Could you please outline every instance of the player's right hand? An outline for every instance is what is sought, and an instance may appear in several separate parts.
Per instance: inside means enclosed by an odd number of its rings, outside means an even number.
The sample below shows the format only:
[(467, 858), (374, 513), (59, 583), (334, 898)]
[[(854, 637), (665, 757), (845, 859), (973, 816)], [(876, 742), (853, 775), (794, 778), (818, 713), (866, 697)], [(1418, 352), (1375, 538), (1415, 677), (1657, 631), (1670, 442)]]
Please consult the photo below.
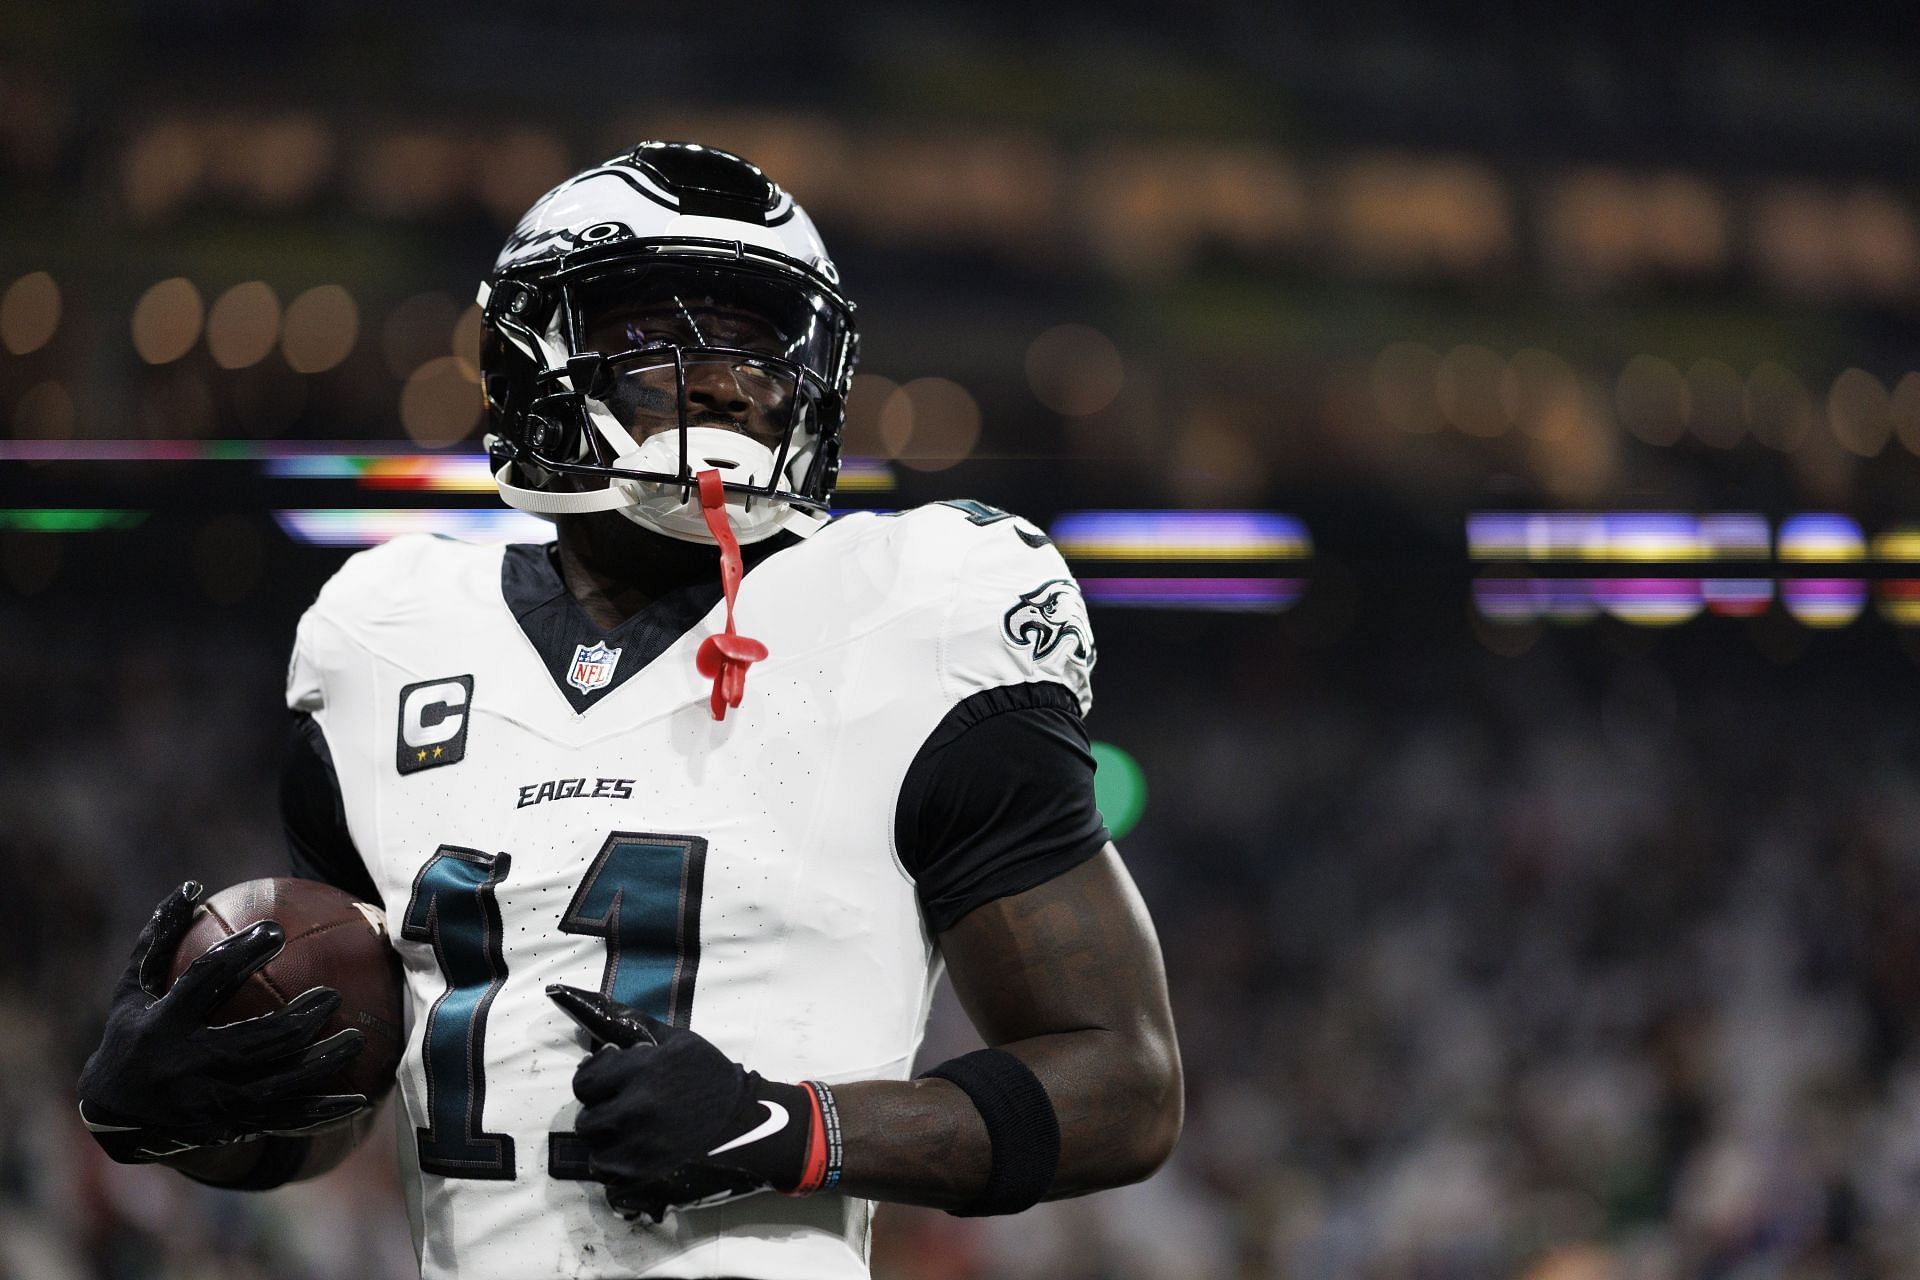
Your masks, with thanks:
[(160, 903), (142, 931), (114, 995), (101, 1043), (86, 1063), (78, 1084), (81, 1117), (107, 1154), (123, 1163), (152, 1161), (262, 1133), (295, 1134), (344, 1119), (370, 1105), (361, 1094), (314, 1094), (314, 1089), (364, 1046), (363, 1033), (350, 1029), (316, 1039), (341, 998), (328, 987), (311, 988), (274, 1013), (209, 1027), (209, 1015), (284, 946), (284, 932), (272, 921), (256, 924), (207, 950), (162, 995), (173, 954), (188, 929), (203, 886), (189, 880)]

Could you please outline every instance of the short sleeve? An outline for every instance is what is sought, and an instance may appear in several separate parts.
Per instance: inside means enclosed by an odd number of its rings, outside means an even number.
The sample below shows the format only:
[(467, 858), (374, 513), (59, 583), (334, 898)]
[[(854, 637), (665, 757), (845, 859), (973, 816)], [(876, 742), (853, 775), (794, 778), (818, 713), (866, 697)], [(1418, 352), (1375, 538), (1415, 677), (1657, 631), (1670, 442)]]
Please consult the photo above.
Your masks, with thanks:
[(980, 905), (1041, 885), (1102, 851), (1110, 838), (1094, 799), (1094, 764), (1075, 694), (1059, 683), (1033, 682), (981, 690), (956, 705), (930, 735), (908, 770), (896, 812), (896, 843), (903, 865), (913, 877), (928, 929), (937, 936)]
[(315, 631), (320, 627), (315, 610), (308, 610), (299, 624), (287, 674), (285, 695), (287, 707), (295, 712), (315, 713), (325, 704), (320, 667), (315, 651), (316, 645)]
[(940, 664), (943, 689), (956, 702), (984, 689), (1030, 682), (1054, 683), (1072, 694), (1082, 715), (1092, 710), (1091, 677), (1097, 658), (1093, 628), (1079, 584), (1048, 537), (1025, 519), (975, 501), (935, 504), (935, 517), (946, 521), (965, 549), (957, 560), (941, 642)]

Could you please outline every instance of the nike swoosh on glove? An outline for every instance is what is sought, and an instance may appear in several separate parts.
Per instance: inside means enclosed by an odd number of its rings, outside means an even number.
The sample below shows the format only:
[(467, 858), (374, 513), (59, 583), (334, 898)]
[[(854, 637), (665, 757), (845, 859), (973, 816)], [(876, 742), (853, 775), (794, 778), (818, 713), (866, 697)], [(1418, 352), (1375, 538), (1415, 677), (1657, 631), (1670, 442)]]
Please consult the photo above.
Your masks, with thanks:
[(824, 1184), (828, 1160), (818, 1085), (773, 1083), (739, 1065), (694, 1031), (665, 1024), (599, 993), (558, 984), (547, 987), (547, 994), (588, 1033), (596, 1049), (575, 1071), (573, 1089), (583, 1106), (574, 1130), (587, 1145), (590, 1176), (606, 1184), (609, 1203), (624, 1216), (660, 1222), (669, 1210), (706, 1206), (768, 1189), (806, 1195)]
[(113, 997), (101, 1043), (86, 1063), (78, 1084), (81, 1117), (107, 1154), (123, 1164), (151, 1161), (260, 1134), (294, 1135), (343, 1120), (370, 1105), (363, 1094), (315, 1094), (313, 1090), (363, 1047), (364, 1033), (351, 1029), (316, 1039), (341, 999), (331, 988), (313, 987), (273, 1013), (210, 1027), (209, 1014), (282, 949), (286, 937), (278, 924), (263, 921), (215, 945), (196, 959), (162, 995), (174, 951), (188, 929), (203, 886), (189, 880), (166, 898), (145, 925)]

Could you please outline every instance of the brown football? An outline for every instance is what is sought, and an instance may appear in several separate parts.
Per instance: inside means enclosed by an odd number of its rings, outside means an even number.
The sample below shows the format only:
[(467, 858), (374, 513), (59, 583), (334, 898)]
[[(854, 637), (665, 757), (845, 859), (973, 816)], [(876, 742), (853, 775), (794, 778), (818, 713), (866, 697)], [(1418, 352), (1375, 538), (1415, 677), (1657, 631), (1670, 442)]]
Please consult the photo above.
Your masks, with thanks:
[(169, 985), (190, 963), (221, 940), (261, 921), (275, 920), (285, 932), (285, 947), (212, 1014), (213, 1024), (269, 1013), (314, 986), (328, 986), (340, 992), (341, 1004), (319, 1034), (324, 1037), (351, 1026), (365, 1032), (366, 1046), (319, 1091), (361, 1093), (377, 1103), (393, 1085), (403, 1050), (403, 987), (398, 957), (390, 943), (382, 910), (328, 884), (295, 878), (269, 878), (242, 882), (204, 899), (173, 958)]

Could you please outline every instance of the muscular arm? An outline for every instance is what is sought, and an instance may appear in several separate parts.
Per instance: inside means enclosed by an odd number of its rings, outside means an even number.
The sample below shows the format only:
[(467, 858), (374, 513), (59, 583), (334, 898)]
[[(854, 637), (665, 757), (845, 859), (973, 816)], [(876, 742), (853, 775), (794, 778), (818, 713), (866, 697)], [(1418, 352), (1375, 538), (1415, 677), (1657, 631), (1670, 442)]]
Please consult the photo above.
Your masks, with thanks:
[[(1018, 1056), (1044, 1084), (1058, 1114), (1062, 1140), (1060, 1164), (1049, 1199), (1082, 1194), (1146, 1178), (1168, 1157), (1183, 1123), (1182, 1077), (1159, 948), (1149, 916), (1116, 850), (1110, 844), (1100, 855), (1035, 888), (979, 906), (943, 933), (940, 940), (960, 1002), (988, 1044)], [(949, 1081), (932, 1079), (907, 1082), (867, 1082), (835, 1087), (846, 1138), (842, 1188), (851, 1195), (951, 1209), (968, 1204), (987, 1183), (991, 1150), (985, 1128), (969, 1097)]]

